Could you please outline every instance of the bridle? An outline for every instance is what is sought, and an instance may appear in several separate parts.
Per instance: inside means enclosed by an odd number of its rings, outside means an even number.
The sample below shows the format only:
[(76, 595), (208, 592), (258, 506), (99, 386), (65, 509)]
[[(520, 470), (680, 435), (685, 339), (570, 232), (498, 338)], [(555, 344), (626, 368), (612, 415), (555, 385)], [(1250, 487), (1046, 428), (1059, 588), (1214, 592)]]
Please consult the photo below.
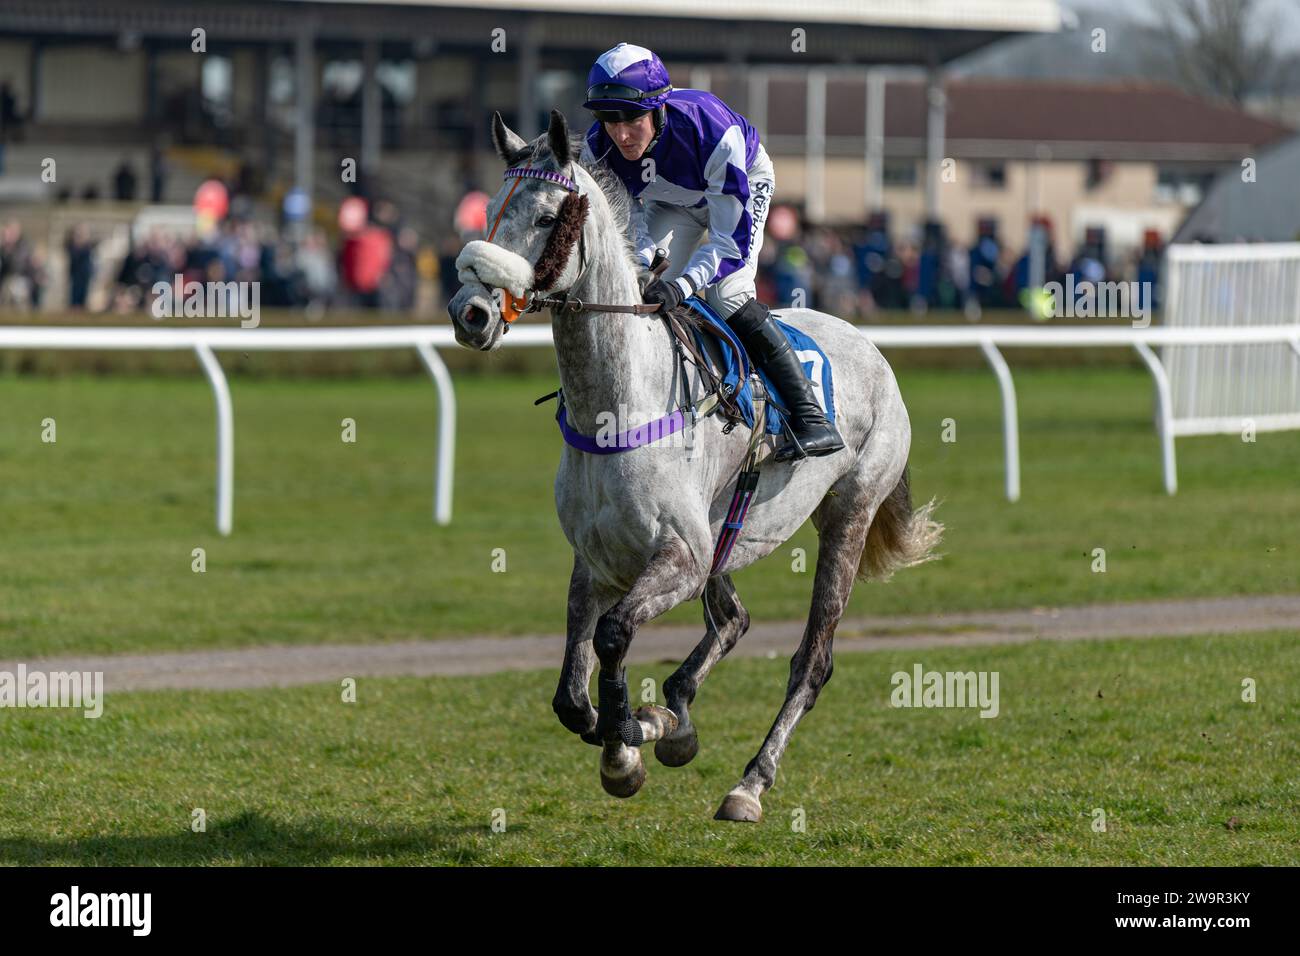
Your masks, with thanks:
[[(585, 310), (634, 314), (652, 314), (660, 309), (660, 304), (639, 303), (630, 305), (591, 303), (572, 297), (567, 293), (550, 296), (539, 296), (534, 289), (525, 290), (523, 298), (514, 297), (507, 289), (502, 289), (501, 313), (507, 330), (520, 315), (550, 309), (557, 312), (580, 312)], [(488, 234), (487, 241), (492, 243), (502, 217), (522, 179), (534, 179), (562, 186), (573, 196), (582, 196), (582, 191), (574, 180), (558, 172), (525, 166), (506, 169), (503, 179), (515, 179)], [(579, 258), (579, 274), (570, 287), (577, 287), (585, 275), (589, 265), (585, 249), (585, 211), (578, 227), (577, 243)], [(571, 245), (565, 256), (573, 254)]]

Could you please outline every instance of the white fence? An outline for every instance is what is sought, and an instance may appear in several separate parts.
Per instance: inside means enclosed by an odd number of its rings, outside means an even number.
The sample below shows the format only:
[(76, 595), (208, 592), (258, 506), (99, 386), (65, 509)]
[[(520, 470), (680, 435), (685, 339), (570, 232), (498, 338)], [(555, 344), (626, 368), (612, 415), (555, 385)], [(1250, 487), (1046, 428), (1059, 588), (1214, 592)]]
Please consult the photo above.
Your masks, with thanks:
[[(1220, 245), (1173, 244), (1167, 249), (1166, 291), (1162, 322), (1168, 328), (1233, 328), (1300, 323), (1300, 242)], [(1173, 429), (1176, 435), (1186, 435), (1239, 432), (1245, 419), (1258, 431), (1300, 428), (1300, 366), (1284, 345), (1265, 343), (1204, 345), (1168, 350), (1162, 356), (1171, 384)]]
[[(455, 396), (450, 374), (435, 349), (457, 346), (449, 326), (413, 326), (317, 329), (175, 329), (0, 326), (0, 348), (194, 351), (213, 389), (217, 415), (217, 528), (222, 535), (230, 534), (233, 523), (233, 415), (228, 384), (214, 352), (345, 350), (415, 348), (436, 386), (440, 402), (434, 489), (434, 520), (443, 525), (451, 520), (455, 427)], [(1018, 409), (1013, 379), (999, 347), (1086, 347), (1119, 346), (1135, 348), (1154, 377), (1156, 400), (1156, 426), (1161, 448), (1165, 490), (1172, 495), (1177, 487), (1174, 442), (1173, 406), (1169, 379), (1152, 346), (1168, 349), (1184, 346), (1268, 344), (1289, 346), (1296, 361), (1300, 361), (1300, 324), (1217, 328), (1185, 328), (965, 326), (898, 327), (860, 326), (860, 331), (879, 347), (970, 347), (980, 349), (993, 369), (1002, 392), (1006, 498), (1016, 502), (1020, 494)], [(501, 342), (506, 347), (553, 346), (550, 324), (515, 326)]]

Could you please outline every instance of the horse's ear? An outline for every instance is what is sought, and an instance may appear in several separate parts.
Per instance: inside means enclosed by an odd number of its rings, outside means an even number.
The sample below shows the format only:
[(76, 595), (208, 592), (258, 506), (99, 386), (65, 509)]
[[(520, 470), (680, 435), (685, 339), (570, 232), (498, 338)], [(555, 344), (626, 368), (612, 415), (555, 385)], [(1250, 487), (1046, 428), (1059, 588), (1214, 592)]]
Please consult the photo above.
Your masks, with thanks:
[(519, 136), (507, 127), (498, 111), (493, 113), (492, 124), (492, 138), (494, 146), (498, 154), (508, 166), (513, 166), (522, 159), (529, 149), (527, 143)]
[(567, 122), (563, 113), (557, 109), (552, 109), (550, 116), (550, 123), (548, 131), (548, 140), (550, 148), (558, 166), (562, 169), (570, 163), (573, 158)]

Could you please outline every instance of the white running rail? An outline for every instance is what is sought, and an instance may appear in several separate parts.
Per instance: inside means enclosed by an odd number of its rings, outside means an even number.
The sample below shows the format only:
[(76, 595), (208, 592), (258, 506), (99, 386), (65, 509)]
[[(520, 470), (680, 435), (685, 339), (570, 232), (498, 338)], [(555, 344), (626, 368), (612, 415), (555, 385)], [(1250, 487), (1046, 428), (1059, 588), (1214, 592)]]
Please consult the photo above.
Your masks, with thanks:
[[(434, 486), (434, 519), (442, 526), (451, 520), (456, 408), (452, 377), (435, 349), (457, 347), (450, 326), (403, 326), (356, 328), (284, 329), (189, 328), (184, 329), (0, 326), (0, 349), (77, 349), (194, 351), (212, 386), (217, 413), (217, 528), (225, 536), (233, 528), (233, 416), (228, 385), (215, 353), (225, 350), (276, 351), (415, 349), (433, 380), (439, 397), (439, 420)], [(1135, 348), (1152, 374), (1156, 390), (1156, 425), (1161, 445), (1165, 490), (1172, 495), (1177, 489), (1170, 381), (1152, 347), (1259, 344), (1289, 345), (1296, 361), (1300, 361), (1300, 328), (1299, 324), (1213, 328), (1050, 327), (1002, 326), (859, 326), (860, 331), (878, 347), (968, 347), (980, 349), (996, 373), (1002, 396), (1006, 498), (1016, 502), (1020, 493), (1018, 418), (1014, 381), (998, 347), (1092, 347), (1118, 346)], [(553, 346), (550, 324), (514, 326), (501, 344), (508, 347)]]
[[(1177, 244), (1167, 248), (1166, 293), (1162, 321), (1166, 328), (1243, 328), (1300, 322), (1300, 242), (1219, 245)], [(1172, 422), (1175, 435), (1241, 433), (1245, 424), (1257, 431), (1300, 429), (1300, 367), (1287, 347), (1277, 344), (1202, 345), (1168, 351), (1161, 356), (1168, 372), (1173, 402)]]

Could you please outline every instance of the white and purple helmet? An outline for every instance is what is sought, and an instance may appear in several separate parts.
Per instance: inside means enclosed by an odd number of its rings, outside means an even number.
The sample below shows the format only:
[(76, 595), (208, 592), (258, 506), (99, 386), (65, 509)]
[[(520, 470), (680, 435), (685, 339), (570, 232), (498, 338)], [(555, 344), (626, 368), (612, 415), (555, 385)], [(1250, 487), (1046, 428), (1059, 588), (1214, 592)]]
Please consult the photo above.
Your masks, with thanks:
[(587, 98), (583, 105), (598, 121), (615, 122), (631, 120), (646, 112), (663, 108), (672, 89), (667, 69), (657, 55), (646, 48), (626, 43), (620, 43), (599, 57), (589, 72)]

